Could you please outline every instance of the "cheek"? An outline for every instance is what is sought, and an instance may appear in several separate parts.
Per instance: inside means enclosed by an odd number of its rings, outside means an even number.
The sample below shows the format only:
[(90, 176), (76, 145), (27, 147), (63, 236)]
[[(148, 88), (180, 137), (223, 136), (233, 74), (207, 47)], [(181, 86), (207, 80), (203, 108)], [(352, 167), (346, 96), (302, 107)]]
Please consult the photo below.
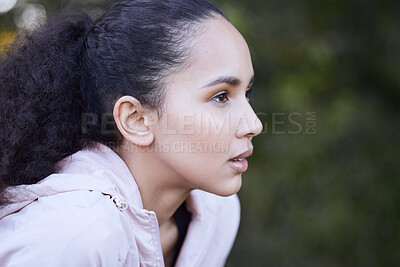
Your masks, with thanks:
[(191, 187), (223, 195), (229, 195), (236, 192), (240, 186), (241, 181), (240, 176), (236, 174), (228, 167), (227, 162), (231, 156), (230, 146), (233, 142), (234, 136), (232, 133), (231, 124), (228, 116), (219, 110), (212, 112), (178, 112), (170, 113), (164, 117), (163, 125), (160, 129), (156, 137), (159, 142), (167, 146), (167, 153), (157, 153), (162, 163), (166, 165), (175, 175), (176, 179)]
[(189, 162), (189, 166), (198, 163), (210, 165), (214, 165), (219, 166), (225, 162), (228, 157), (230, 144), (232, 140), (229, 118), (223, 114), (200, 112), (179, 112), (174, 113), (168, 113), (163, 119), (155, 137), (159, 147), (167, 148), (166, 156), (170, 156), (173, 159), (181, 162)]
[(211, 146), (215, 146), (215, 144), (222, 144), (227, 145), (231, 138), (232, 129), (230, 124), (229, 117), (225, 115), (221, 114), (202, 112), (189, 114), (185, 117), (181, 116), (170, 125), (174, 127), (180, 140), (186, 140), (184, 141), (200, 144), (198, 143), (206, 144)]
[[(205, 163), (210, 165), (215, 163), (218, 166), (222, 165), (229, 156), (229, 149), (234, 137), (230, 115), (231, 111), (226, 108), (222, 108), (212, 103), (208, 103), (197, 98), (186, 96), (183, 92), (179, 95), (172, 97), (174, 100), (179, 99), (179, 101), (171, 101), (171, 97), (166, 99), (167, 105), (163, 111), (163, 117), (159, 122), (155, 136), (155, 141), (160, 143), (159, 146), (169, 147), (167, 155), (172, 156), (177, 160), (184, 160), (189, 159), (194, 163), (198, 162)], [(214, 159), (212, 163), (210, 159)]]

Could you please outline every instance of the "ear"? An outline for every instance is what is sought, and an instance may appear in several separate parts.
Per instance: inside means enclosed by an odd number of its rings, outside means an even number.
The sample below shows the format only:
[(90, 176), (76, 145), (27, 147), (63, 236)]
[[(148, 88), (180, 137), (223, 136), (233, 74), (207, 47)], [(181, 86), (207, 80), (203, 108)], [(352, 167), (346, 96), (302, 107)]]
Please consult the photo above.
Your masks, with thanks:
[(144, 108), (137, 99), (131, 96), (123, 96), (117, 100), (114, 106), (113, 112), (113, 116), (118, 129), (124, 138), (128, 141), (139, 146), (147, 146), (151, 144), (154, 140), (154, 134), (150, 127), (149, 127), (154, 119), (154, 111)]

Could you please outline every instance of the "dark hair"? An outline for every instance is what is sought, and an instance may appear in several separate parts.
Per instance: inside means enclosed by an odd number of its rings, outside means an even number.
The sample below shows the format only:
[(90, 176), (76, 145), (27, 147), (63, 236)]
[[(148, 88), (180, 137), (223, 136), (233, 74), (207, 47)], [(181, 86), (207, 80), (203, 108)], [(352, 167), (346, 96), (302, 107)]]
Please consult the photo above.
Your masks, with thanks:
[[(9, 186), (36, 183), (57, 170), (56, 162), (98, 141), (110, 146), (117, 144), (120, 137), (117, 133), (115, 123), (111, 123), (106, 130), (101, 126), (102, 117), (106, 114), (112, 114), (113, 105), (120, 96), (132, 95), (149, 108), (158, 110), (162, 104), (165, 78), (190, 63), (191, 54), (190, 43), (201, 22), (207, 19), (220, 16), (227, 19), (219, 9), (205, 0), (134, 0), (116, 3), (94, 22), (87, 14), (80, 12), (59, 15), (41, 29), (28, 36), (15, 52), (11, 51), (0, 64), (0, 204), (5, 204), (4, 190)], [(17, 41), (12, 46), (17, 47)]]

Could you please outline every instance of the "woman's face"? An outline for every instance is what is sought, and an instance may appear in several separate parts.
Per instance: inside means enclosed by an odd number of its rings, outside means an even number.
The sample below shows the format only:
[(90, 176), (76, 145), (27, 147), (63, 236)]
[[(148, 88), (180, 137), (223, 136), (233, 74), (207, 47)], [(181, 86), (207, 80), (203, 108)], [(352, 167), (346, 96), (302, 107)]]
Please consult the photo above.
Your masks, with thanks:
[(243, 153), (251, 154), (252, 148), (252, 138), (262, 132), (262, 125), (253, 110), (248, 100), (248, 94), (254, 75), (250, 53), (246, 42), (237, 30), (223, 18), (207, 20), (204, 24), (204, 30), (202, 34), (198, 35), (193, 43), (195, 54), (195, 60), (190, 67), (169, 77), (165, 90), (165, 98), (162, 116), (153, 129), (155, 138), (152, 147), (154, 153), (160, 163), (172, 173), (176, 183), (194, 189), (198, 189), (225, 196), (236, 193), (241, 187), (241, 175), (247, 168), (247, 160), (237, 161), (232, 159)]

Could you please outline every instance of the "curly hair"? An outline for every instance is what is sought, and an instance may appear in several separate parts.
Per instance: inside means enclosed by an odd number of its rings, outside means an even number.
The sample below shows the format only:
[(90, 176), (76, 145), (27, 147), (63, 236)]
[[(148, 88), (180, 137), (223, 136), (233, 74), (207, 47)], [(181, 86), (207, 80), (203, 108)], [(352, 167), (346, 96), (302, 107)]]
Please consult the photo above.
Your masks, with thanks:
[(219, 9), (205, 0), (134, 0), (116, 3), (94, 22), (85, 12), (71, 12), (59, 15), (37, 31), (22, 39), (18, 39), (13, 44), (13, 49), (0, 59), (0, 205), (7, 203), (4, 191), (7, 187), (24, 184), (34, 184), (52, 173), (57, 172), (57, 162), (74, 153), (97, 142), (112, 146), (117, 145), (121, 137), (114, 123), (107, 123), (108, 128), (104, 128), (104, 116), (112, 113), (113, 106), (119, 97), (131, 94), (147, 107), (158, 110), (162, 104), (165, 78), (172, 73), (188, 65), (193, 54), (189, 44), (202, 21), (218, 16), (227, 19)]

